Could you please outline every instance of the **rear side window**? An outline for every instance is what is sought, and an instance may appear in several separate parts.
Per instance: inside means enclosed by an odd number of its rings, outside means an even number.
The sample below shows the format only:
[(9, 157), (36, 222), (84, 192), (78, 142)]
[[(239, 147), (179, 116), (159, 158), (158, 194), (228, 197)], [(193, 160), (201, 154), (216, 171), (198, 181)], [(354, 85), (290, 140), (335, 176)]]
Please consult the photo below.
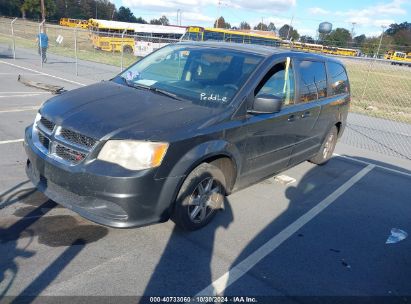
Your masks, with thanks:
[(299, 88), (300, 98), (299, 102), (307, 102), (323, 98), (327, 96), (327, 82), (325, 66), (324, 62), (308, 61), (307, 60), (298, 62), (299, 68)]
[(341, 64), (329, 62), (328, 65), (328, 69), (330, 78), (331, 88), (331, 93), (332, 95), (336, 95), (343, 94), (348, 92), (348, 78), (346, 72), (344, 68)]

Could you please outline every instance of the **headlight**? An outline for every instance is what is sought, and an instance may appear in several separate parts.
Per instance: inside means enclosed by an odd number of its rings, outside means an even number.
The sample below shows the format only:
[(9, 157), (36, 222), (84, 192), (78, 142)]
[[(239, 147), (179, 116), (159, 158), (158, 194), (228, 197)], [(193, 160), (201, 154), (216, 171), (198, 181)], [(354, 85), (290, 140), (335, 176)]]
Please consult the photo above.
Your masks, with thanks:
[(152, 142), (125, 140), (109, 140), (104, 145), (97, 158), (109, 162), (117, 164), (127, 169), (134, 170), (140, 170), (150, 168), (158, 167), (161, 163), (166, 153), (168, 147), (168, 143)]

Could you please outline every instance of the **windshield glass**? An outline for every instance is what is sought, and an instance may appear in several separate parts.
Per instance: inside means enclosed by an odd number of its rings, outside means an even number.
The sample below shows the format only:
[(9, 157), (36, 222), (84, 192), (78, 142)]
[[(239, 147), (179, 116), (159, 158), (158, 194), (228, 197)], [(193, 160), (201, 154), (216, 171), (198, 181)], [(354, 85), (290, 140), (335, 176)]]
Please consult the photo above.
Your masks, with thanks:
[(141, 60), (119, 75), (125, 80), (125, 84), (138, 88), (145, 88), (169, 93), (180, 99), (190, 100), (195, 103), (204, 104), (225, 105), (229, 104), (233, 97), (262, 59), (261, 56), (223, 49), (212, 48), (203, 46), (190, 46), (177, 44), (167, 46)]

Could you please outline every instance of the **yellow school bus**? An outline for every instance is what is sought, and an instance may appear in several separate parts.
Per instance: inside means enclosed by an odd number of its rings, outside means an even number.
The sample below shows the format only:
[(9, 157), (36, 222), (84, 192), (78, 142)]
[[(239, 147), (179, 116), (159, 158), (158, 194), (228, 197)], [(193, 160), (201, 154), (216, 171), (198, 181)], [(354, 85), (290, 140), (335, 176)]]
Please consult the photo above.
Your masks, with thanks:
[(273, 46), (280, 46), (281, 39), (268, 32), (266, 34), (256, 33), (252, 31), (247, 31), (235, 30), (216, 28), (207, 28), (192, 26), (186, 28), (186, 32), (182, 38), (184, 40), (204, 41), (209, 40), (219, 41), (240, 43), (255, 44)]
[(303, 51), (311, 52), (320, 53), (324, 52), (324, 46), (320, 44), (308, 43), (296, 42), (292, 42), (292, 47)]
[(61, 26), (72, 27), (77, 27), (85, 29), (87, 29), (89, 25), (88, 20), (75, 19), (67, 18), (61, 18), (59, 22), (59, 23)]
[(358, 56), (359, 54), (359, 50), (347, 48), (337, 48), (336, 53), (336, 55), (349, 56)]
[(127, 23), (96, 19), (89, 19), (90, 36), (92, 41), (93, 47), (97, 49), (109, 52), (120, 52), (122, 46), (125, 53), (132, 53), (134, 46), (134, 38), (131, 36), (135, 33), (133, 28)]
[(185, 27), (167, 26), (147, 24), (132, 23), (113, 21), (94, 19), (89, 19), (89, 24), (91, 39), (94, 47), (97, 49), (109, 52), (116, 52), (133, 53), (139, 56), (140, 44), (149, 41), (151, 47), (159, 43), (163, 45), (163, 41), (174, 40), (178, 40), (185, 33)]
[(393, 55), (395, 51), (393, 50), (390, 50), (386, 51), (384, 55), (384, 59), (390, 60)]
[(391, 64), (394, 65), (406, 65), (411, 66), (411, 52), (407, 53), (398, 51), (393, 51), (390, 55), (390, 57), (389, 58), (384, 55), (384, 58), (387, 59), (392, 60)]
[(360, 56), (361, 52), (360, 51), (356, 49), (344, 48), (334, 47), (328, 46), (324, 46), (324, 48), (323, 52), (327, 54), (337, 55), (344, 56)]

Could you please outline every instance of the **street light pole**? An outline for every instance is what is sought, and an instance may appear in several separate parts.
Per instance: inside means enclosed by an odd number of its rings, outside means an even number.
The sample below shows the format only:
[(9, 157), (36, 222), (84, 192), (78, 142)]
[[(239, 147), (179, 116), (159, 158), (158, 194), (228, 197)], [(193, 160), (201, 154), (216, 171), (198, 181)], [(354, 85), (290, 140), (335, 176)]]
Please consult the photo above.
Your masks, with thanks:
[(356, 22), (352, 22), (351, 35), (351, 39), (354, 40), (354, 28), (356, 24)]

